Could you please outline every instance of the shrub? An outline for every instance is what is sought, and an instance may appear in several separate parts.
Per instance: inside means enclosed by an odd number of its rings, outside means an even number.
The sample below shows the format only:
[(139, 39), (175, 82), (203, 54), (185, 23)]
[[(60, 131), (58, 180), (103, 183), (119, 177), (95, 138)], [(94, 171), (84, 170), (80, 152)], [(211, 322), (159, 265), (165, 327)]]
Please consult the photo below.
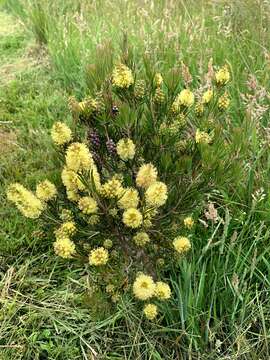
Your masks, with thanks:
[[(191, 180), (203, 173), (203, 151), (212, 147), (216, 140), (217, 125), (213, 120), (213, 115), (222, 120), (229, 103), (228, 95), (224, 88), (230, 78), (227, 65), (220, 69), (204, 91), (194, 94), (189, 87), (182, 87), (174, 72), (163, 78), (160, 73), (151, 73), (147, 81), (139, 78), (127, 65), (119, 64), (114, 69), (111, 76), (106, 78), (94, 96), (88, 96), (79, 102), (74, 97), (69, 100), (74, 122), (72, 131), (66, 124), (59, 122), (54, 124), (51, 134), (63, 165), (61, 173), (62, 184), (58, 189), (47, 179), (37, 185), (36, 193), (31, 192), (19, 184), (11, 184), (8, 190), (8, 197), (27, 218), (39, 218), (48, 237), (55, 240), (52, 245), (56, 254), (65, 259), (77, 259), (90, 265), (96, 283), (115, 301), (123, 291), (131, 289), (136, 299), (143, 301), (170, 299), (171, 293), (169, 285), (161, 281), (166, 275), (166, 269), (191, 249), (188, 233), (195, 223), (191, 216), (184, 218), (184, 227), (179, 221), (179, 216), (187, 211), (180, 195)], [(155, 303), (147, 303), (143, 310), (146, 317), (152, 321), (159, 313)], [(86, 131), (81, 131), (78, 121), (85, 125)], [(178, 178), (182, 172), (183, 180), (179, 185)], [(191, 209), (195, 212), (200, 202), (195, 207), (192, 203)]]

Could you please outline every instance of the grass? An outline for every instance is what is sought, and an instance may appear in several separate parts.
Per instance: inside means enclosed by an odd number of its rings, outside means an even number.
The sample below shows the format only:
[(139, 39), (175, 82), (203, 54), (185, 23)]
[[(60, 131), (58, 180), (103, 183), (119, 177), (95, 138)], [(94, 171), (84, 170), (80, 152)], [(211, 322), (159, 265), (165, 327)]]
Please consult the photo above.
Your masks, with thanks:
[[(8, 0), (5, 6), (14, 13), (0, 12), (0, 192), (2, 225), (0, 231), (0, 360), (39, 359), (155, 359), (266, 359), (270, 357), (269, 342), (269, 302), (270, 268), (268, 258), (269, 250), (269, 158), (267, 145), (269, 110), (269, 97), (260, 95), (260, 86), (269, 91), (269, 35), (270, 11), (268, 3), (253, 0), (228, 2), (184, 1), (135, 2), (114, 1), (94, 2), (74, 1), (24, 1)], [(143, 69), (142, 55), (146, 53), (156, 67), (164, 71), (183, 60), (189, 66), (195, 85), (212, 57), (215, 64), (229, 63), (233, 76), (230, 90), (233, 101), (230, 118), (234, 126), (235, 140), (245, 161), (245, 181), (235, 175), (233, 182), (234, 191), (226, 191), (228, 187), (221, 178), (218, 191), (208, 197), (218, 204), (219, 220), (208, 227), (203, 227), (192, 234), (193, 253), (169, 274), (175, 296), (163, 307), (163, 321), (156, 325), (145, 323), (129, 298), (125, 298), (112, 307), (102, 295), (93, 293), (88, 269), (74, 262), (68, 263), (55, 257), (48, 243), (31, 222), (26, 222), (5, 200), (5, 187), (12, 181), (22, 182), (30, 187), (43, 178), (45, 172), (56, 178), (55, 161), (49, 136), (49, 129), (55, 120), (70, 120), (66, 100), (69, 92), (80, 97), (92, 90), (87, 68), (98, 60), (104, 44), (110, 43), (117, 58), (123, 35), (123, 29), (127, 32), (134, 62), (139, 69)], [(252, 104), (252, 117), (247, 116), (243, 97), (246, 93), (253, 94), (247, 83), (249, 75), (255, 76), (258, 82), (256, 98)], [(260, 195), (261, 187), (266, 197)], [(267, 108), (260, 116), (263, 107)]]
[[(44, 291), (49, 290), (48, 283), (54, 284), (55, 280), (49, 280), (49, 275), (55, 264), (49, 264), (44, 257), (38, 250), (44, 247), (42, 239), (38, 239), (33, 224), (26, 224), (7, 204), (4, 193), (7, 183), (12, 179), (16, 181), (25, 181), (29, 184), (33, 184), (38, 176), (42, 177), (44, 171), (42, 158), (47, 162), (46, 169), (53, 172), (53, 163), (49, 153), (51, 144), (48, 140), (48, 130), (54, 120), (66, 116), (67, 112), (65, 98), (65, 93), (50, 75), (46, 52), (34, 45), (32, 39), (26, 34), (21, 26), (15, 26), (16, 20), (4, 12), (0, 15), (0, 27), (6, 30), (0, 36), (1, 56), (1, 65), (0, 110), (1, 126), (0, 130), (1, 146), (1, 218), (10, 220), (4, 221), (0, 233), (0, 247), (1, 307), (1, 323), (0, 359), (39, 359), (46, 347), (56, 347), (50, 336), (51, 327), (48, 314), (49, 310), (43, 311), (48, 307), (44, 301)], [(77, 351), (74, 346), (73, 354), (64, 355), (68, 353), (62, 346), (59, 337), (59, 346), (61, 350), (55, 350), (55, 354), (60, 352), (64, 358), (72, 358)], [(44, 58), (41, 63), (39, 58), (40, 50)], [(46, 297), (49, 304), (53, 300)], [(26, 168), (28, 175), (24, 176)], [(61, 291), (65, 292), (66, 286)]]
[[(267, 45), (269, 41), (269, 35), (266, 30), (269, 25), (269, 9), (267, 3), (250, 0), (246, 2), (238, 0), (231, 3), (223, 0), (218, 2), (196, 1), (187, 2), (180, 0), (173, 3), (169, 1), (162, 1), (151, 5), (143, 1), (134, 2), (116, 1), (94, 2), (90, 4), (81, 1), (65, 2), (60, 1), (51, 6), (49, 1), (37, 1), (33, 2), (9, 0), (7, 4), (24, 22), (29, 30), (40, 29), (34, 32), (38, 42), (43, 41), (38, 33), (43, 32), (50, 56), (59, 77), (66, 85), (78, 91), (84, 91), (87, 86), (85, 82), (85, 71), (88, 65), (96, 61), (96, 49), (109, 42), (118, 54), (123, 32), (127, 34), (132, 47), (132, 54), (137, 66), (141, 66), (142, 55), (146, 53), (152, 58), (154, 64), (158, 64), (160, 71), (165, 70), (182, 61), (188, 64), (193, 75), (204, 72), (208, 62), (212, 56), (214, 64), (223, 64), (225, 59), (229, 63), (233, 70), (234, 77), (233, 82), (235, 89), (243, 90), (246, 73), (256, 73), (264, 85), (269, 77), (267, 73)], [(47, 16), (49, 5), (54, 17)], [(257, 32), (253, 28), (253, 23), (258, 23)]]

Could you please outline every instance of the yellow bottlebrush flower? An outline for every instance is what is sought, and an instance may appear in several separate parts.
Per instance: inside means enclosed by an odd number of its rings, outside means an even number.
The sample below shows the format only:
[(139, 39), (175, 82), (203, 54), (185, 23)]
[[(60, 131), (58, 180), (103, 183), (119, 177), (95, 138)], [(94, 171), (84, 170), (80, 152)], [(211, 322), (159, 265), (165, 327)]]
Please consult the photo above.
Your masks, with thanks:
[(57, 190), (54, 184), (47, 180), (44, 180), (44, 181), (38, 184), (36, 190), (36, 194), (39, 199), (46, 202), (54, 198), (57, 194)]
[(230, 79), (230, 73), (227, 65), (224, 65), (222, 68), (217, 71), (215, 75), (216, 83), (219, 85), (224, 85), (228, 83)]
[(78, 105), (80, 113), (83, 113), (85, 111), (86, 107), (86, 102), (84, 101), (82, 101), (78, 103)]
[(157, 306), (154, 304), (148, 304), (144, 307), (143, 311), (147, 319), (152, 320), (153, 320), (157, 317), (158, 311)]
[(160, 281), (156, 283), (155, 294), (156, 297), (162, 300), (166, 300), (170, 298), (171, 296), (171, 290), (168, 284), (165, 283)]
[(133, 159), (135, 154), (135, 146), (132, 140), (127, 138), (123, 138), (118, 141), (116, 148), (117, 153), (121, 159), (125, 161), (131, 159)]
[(230, 103), (230, 99), (229, 98), (228, 93), (224, 93), (218, 100), (218, 108), (221, 110), (225, 110), (229, 107)]
[(72, 133), (69, 127), (64, 123), (60, 122), (56, 122), (53, 126), (51, 130), (51, 136), (54, 143), (58, 145), (63, 145), (71, 141), (72, 137)]
[(99, 104), (99, 102), (95, 99), (89, 96), (90, 97), (85, 98), (82, 102), (78, 103), (79, 112), (79, 116), (82, 121), (86, 121), (86, 122), (90, 120), (92, 114), (96, 112), (98, 112)]
[(73, 241), (72, 241), (67, 237), (63, 237), (56, 240), (53, 245), (54, 247), (55, 254), (61, 257), (66, 258), (71, 258), (75, 253), (75, 245)]
[(133, 239), (136, 244), (136, 245), (140, 246), (144, 246), (145, 245), (149, 242), (150, 242), (150, 239), (147, 233), (143, 232), (140, 232), (136, 234), (133, 238)]
[(105, 239), (103, 243), (104, 248), (108, 249), (112, 248), (113, 244), (112, 240), (108, 239)]
[(137, 186), (145, 188), (147, 188), (157, 180), (157, 170), (150, 162), (149, 164), (145, 164), (140, 167), (136, 177), (136, 182)]
[(174, 114), (176, 114), (180, 112), (181, 111), (181, 107), (186, 106), (184, 107), (189, 107), (193, 105), (194, 101), (194, 94), (188, 89), (183, 89), (176, 97), (171, 107), (171, 112)]
[(94, 112), (98, 111), (98, 101), (90, 96), (89, 96), (85, 98), (83, 102), (83, 106), (84, 112), (85, 112), (89, 115)]
[(63, 171), (62, 169), (61, 178), (63, 183), (66, 188), (70, 190), (76, 190), (78, 189), (77, 182), (77, 175), (74, 171), (70, 170), (65, 167), (64, 167)]
[(68, 190), (66, 191), (68, 200), (75, 202), (79, 201), (80, 197), (79, 195), (76, 191), (72, 190)]
[(71, 170), (65, 166), (62, 171), (61, 176), (62, 181), (67, 190), (77, 191), (78, 190), (84, 190), (85, 188), (84, 184), (82, 182), (79, 177), (79, 176), (75, 171)]
[(213, 96), (213, 90), (211, 89), (209, 89), (203, 93), (202, 98), (202, 102), (203, 104), (207, 104), (212, 100)]
[(182, 105), (188, 107), (192, 106), (194, 102), (194, 94), (188, 89), (184, 89), (180, 92), (179, 97), (179, 101), (180, 105)]
[(156, 73), (154, 77), (154, 83), (156, 87), (160, 87), (161, 86), (163, 82), (163, 78), (161, 74), (160, 73)]
[(141, 227), (143, 218), (141, 212), (135, 208), (130, 208), (126, 210), (125, 210), (123, 214), (123, 222), (127, 227), (136, 228)]
[(25, 217), (32, 218), (34, 219), (39, 217), (44, 209), (44, 205), (41, 200), (36, 197), (32, 192), (26, 189), (23, 185), (16, 183), (9, 185), (7, 192), (7, 196), (8, 200), (9, 200), (15, 204), (18, 209)]
[(85, 214), (91, 214), (96, 213), (98, 209), (97, 202), (93, 198), (89, 196), (84, 196), (86, 197), (83, 197), (79, 200), (78, 205), (79, 209)]
[(198, 129), (197, 128), (195, 136), (195, 140), (197, 144), (209, 144), (212, 140), (211, 136), (207, 133), (203, 131), (201, 131)]
[(74, 235), (74, 234), (76, 231), (76, 227), (75, 222), (71, 221), (70, 221), (63, 223), (61, 226), (61, 231), (70, 236)]
[(148, 187), (145, 193), (145, 197), (146, 203), (148, 206), (159, 207), (165, 204), (166, 201), (168, 196), (167, 193), (167, 185), (162, 182), (157, 181)]
[(92, 156), (89, 150), (85, 144), (76, 142), (77, 143), (72, 143), (68, 148), (66, 154), (66, 160), (67, 168), (76, 172), (83, 170), (90, 170), (94, 163), (93, 160)]
[(192, 217), (191, 216), (187, 216), (189, 217), (184, 218), (184, 226), (189, 229), (191, 229), (194, 225), (194, 221)]
[(44, 206), (39, 199), (35, 198), (29, 194), (29, 196), (26, 196), (24, 199), (24, 203), (20, 205), (18, 203), (17, 207), (20, 212), (26, 217), (34, 219), (38, 218), (41, 214), (44, 209)]
[(135, 297), (140, 300), (146, 300), (154, 296), (155, 292), (155, 284), (152, 277), (148, 275), (143, 274), (139, 274), (136, 278), (134, 283), (133, 286), (133, 292)]
[(120, 208), (124, 209), (133, 208), (137, 208), (137, 207), (139, 203), (139, 196), (138, 191), (134, 188), (130, 187), (126, 189), (124, 189), (124, 192), (120, 199), (118, 200), (118, 204)]
[(120, 198), (122, 195), (124, 191), (120, 180), (119, 180), (115, 177), (111, 178), (113, 179), (107, 181), (106, 183), (102, 185), (100, 191), (101, 195), (107, 198)]
[(191, 244), (188, 238), (186, 237), (179, 236), (175, 238), (173, 242), (173, 245), (176, 251), (181, 254), (186, 252), (191, 249)]
[(118, 64), (114, 69), (112, 75), (112, 84), (116, 87), (121, 89), (125, 89), (130, 87), (134, 82), (134, 79), (131, 71), (127, 66), (123, 64)]
[(91, 251), (89, 257), (89, 261), (90, 265), (98, 266), (103, 265), (104, 265), (108, 262), (109, 256), (108, 250), (103, 247), (99, 247)]
[(16, 204), (17, 203), (21, 202), (24, 194), (25, 194), (25, 191), (28, 191), (24, 186), (18, 183), (14, 183), (10, 185), (9, 186), (7, 190), (7, 196), (8, 200)]
[(69, 237), (75, 234), (76, 230), (76, 226), (74, 222), (72, 221), (68, 221), (64, 223), (58, 228), (58, 229), (54, 231), (54, 233), (56, 237), (56, 239), (59, 239)]

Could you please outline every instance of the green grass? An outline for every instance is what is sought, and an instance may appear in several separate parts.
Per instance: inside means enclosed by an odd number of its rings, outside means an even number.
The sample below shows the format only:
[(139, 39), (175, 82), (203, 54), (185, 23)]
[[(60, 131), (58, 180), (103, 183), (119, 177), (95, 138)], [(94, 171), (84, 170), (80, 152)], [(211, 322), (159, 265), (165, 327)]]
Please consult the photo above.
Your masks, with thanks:
[[(5, 5), (22, 19), (25, 27), (5, 11), (0, 13), (0, 46), (0, 163), (0, 215), (3, 220), (0, 231), (0, 359), (52, 359), (148, 359), (239, 359), (256, 360), (269, 358), (270, 319), (269, 298), (270, 273), (269, 258), (269, 176), (268, 133), (269, 109), (258, 121), (258, 111), (251, 119), (246, 116), (241, 94), (248, 92), (246, 81), (251, 74), (269, 91), (269, 38), (270, 10), (267, 2), (245, 1), (238, 0), (233, 2), (179, 1), (172, 2), (158, 1), (152, 6), (141, 1), (54, 2), (50, 8), (50, 1), (23, 2), (10, 0)], [(198, 84), (199, 76), (206, 71), (210, 57), (218, 66), (228, 60), (233, 76), (230, 89), (233, 102), (229, 117), (234, 126), (234, 138), (244, 161), (246, 178), (234, 174), (232, 185), (225, 184), (225, 179), (220, 177), (218, 192), (209, 194), (209, 199), (219, 204), (219, 221), (205, 229), (202, 225), (192, 234), (193, 252), (168, 274), (174, 291), (174, 296), (168, 304), (164, 305), (162, 319), (158, 325), (147, 324), (136, 311), (136, 307), (129, 298), (125, 298), (115, 305), (108, 303), (102, 294), (94, 294), (88, 269), (75, 262), (70, 263), (55, 257), (45, 237), (38, 233), (33, 222), (26, 221), (6, 202), (5, 189), (10, 182), (19, 181), (32, 188), (47, 173), (56, 178), (55, 158), (49, 136), (49, 129), (55, 120), (70, 121), (66, 100), (69, 92), (81, 96), (92, 89), (86, 72), (89, 65), (96, 62), (104, 44), (110, 42), (114, 50), (114, 59), (118, 58), (122, 35), (122, 29), (126, 30), (136, 66), (143, 71), (143, 53), (147, 52), (153, 65), (164, 71), (183, 60), (190, 68), (194, 86)], [(269, 106), (269, 98), (259, 96), (253, 106)], [(262, 199), (256, 193), (262, 186), (266, 197)], [(213, 164), (220, 159), (212, 157)], [(225, 178), (229, 184), (231, 175)]]
[[(124, 31), (127, 34), (135, 63), (139, 68), (142, 63), (142, 56), (146, 53), (152, 60), (154, 64), (158, 64), (159, 70), (166, 70), (183, 60), (189, 67), (195, 78), (199, 72), (205, 71), (208, 62), (212, 57), (214, 64), (222, 65), (226, 59), (234, 71), (233, 86), (236, 92), (245, 88), (245, 80), (248, 73), (256, 74), (263, 84), (267, 84), (269, 77), (267, 69), (267, 49), (269, 42), (269, 35), (267, 31), (269, 24), (269, 7), (267, 3), (250, 0), (246, 1), (238, 0), (232, 2), (223, 0), (216, 2), (178, 0), (172, 3), (164, 0), (152, 4), (141, 1), (128, 2), (124, 1), (95, 1), (91, 3), (80, 1), (59, 1), (52, 4), (48, 1), (30, 1), (7, 0), (7, 6), (20, 16), (29, 30), (37, 29), (34, 33), (38, 41), (42, 41), (38, 33), (44, 33), (45, 41), (48, 46), (48, 50), (59, 77), (65, 85), (79, 91), (86, 91), (85, 70), (89, 64), (96, 63), (96, 49), (109, 42), (114, 49), (117, 58)], [(54, 16), (48, 17), (48, 6)], [(253, 24), (257, 24), (255, 30)]]

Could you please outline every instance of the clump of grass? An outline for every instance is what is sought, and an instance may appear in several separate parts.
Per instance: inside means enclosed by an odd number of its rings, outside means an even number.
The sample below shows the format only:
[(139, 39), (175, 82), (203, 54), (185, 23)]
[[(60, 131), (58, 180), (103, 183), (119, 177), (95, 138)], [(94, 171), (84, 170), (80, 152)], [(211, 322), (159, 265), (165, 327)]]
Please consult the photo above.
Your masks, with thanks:
[[(260, 72), (260, 77), (263, 81), (266, 74), (267, 52), (269, 41), (269, 35), (266, 30), (269, 25), (269, 9), (266, 3), (253, 0), (246, 2), (238, 1), (230, 2), (226, 0), (212, 3), (193, 1), (185, 2), (178, 0), (177, 4), (168, 2), (142, 3), (136, 2), (103, 1), (102, 6), (97, 0), (91, 3), (85, 2), (64, 2), (7, 0), (7, 5), (21, 18), (28, 28), (34, 28), (37, 40), (47, 43), (50, 55), (59, 76), (67, 87), (71, 86), (84, 91), (85, 85), (84, 68), (96, 58), (96, 49), (106, 41), (111, 41), (114, 48), (118, 51), (123, 29), (127, 33), (133, 49), (135, 63), (141, 63), (143, 54), (147, 53), (152, 58), (154, 63), (158, 63), (160, 69), (166, 71), (178, 62), (182, 61), (189, 63), (192, 73), (196, 73), (198, 66), (204, 71), (211, 56), (216, 64), (221, 64), (226, 58), (231, 66), (235, 75), (234, 80), (234, 88), (244, 89), (245, 70), (251, 73)], [(256, 13), (256, 21), (252, 15)], [(255, 22), (259, 26), (252, 27)]]
[(29, 31), (33, 32), (36, 39), (39, 44), (47, 44), (47, 32), (49, 24), (50, 14), (49, 6), (49, 2), (36, 0), (34, 1), (21, 1), (12, 0), (5, 3), (5, 4), (8, 9), (12, 9), (13, 13), (20, 18), (26, 27)]

